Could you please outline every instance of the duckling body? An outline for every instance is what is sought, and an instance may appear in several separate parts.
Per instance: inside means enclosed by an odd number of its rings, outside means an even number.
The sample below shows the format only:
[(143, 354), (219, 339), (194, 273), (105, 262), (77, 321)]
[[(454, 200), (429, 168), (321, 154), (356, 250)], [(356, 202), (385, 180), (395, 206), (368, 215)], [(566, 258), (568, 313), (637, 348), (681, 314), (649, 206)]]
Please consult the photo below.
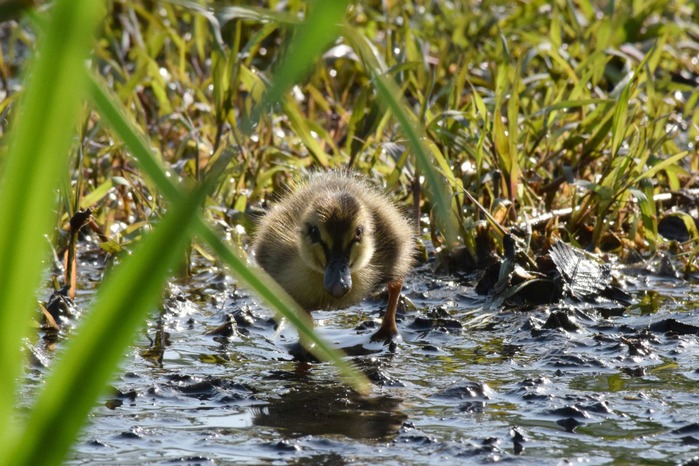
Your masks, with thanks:
[(386, 340), (397, 334), (395, 323), (395, 310), (402, 285), (402, 280), (412, 267), (414, 248), (411, 225), (386, 196), (357, 175), (335, 172), (312, 174), (307, 181), (283, 199), (259, 223), (253, 248), (258, 264), (270, 275), (309, 313), (313, 310), (345, 308), (362, 300), (371, 292), (385, 285), (389, 288), (389, 303), (381, 328), (374, 337)]

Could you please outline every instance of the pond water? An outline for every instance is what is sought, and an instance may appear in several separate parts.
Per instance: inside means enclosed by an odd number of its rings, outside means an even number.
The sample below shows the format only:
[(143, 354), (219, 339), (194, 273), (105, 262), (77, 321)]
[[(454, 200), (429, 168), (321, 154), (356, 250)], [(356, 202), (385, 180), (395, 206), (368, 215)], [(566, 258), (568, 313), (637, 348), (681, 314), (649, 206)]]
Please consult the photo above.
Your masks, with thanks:
[[(403, 294), (409, 299), (398, 319), (402, 340), (392, 349), (368, 341), (385, 303), (379, 296), (347, 310), (314, 313), (319, 333), (354, 356), (348, 357), (372, 379), (373, 393), (363, 399), (338, 382), (332, 366), (323, 363), (307, 364), (292, 361), (287, 347), (297, 340), (293, 328), (276, 325), (269, 310), (262, 307), (225, 274), (202, 261), (190, 280), (171, 283), (162, 310), (154, 314), (125, 358), (110, 390), (91, 414), (88, 424), (69, 457), (68, 464), (393, 464), (397, 465), (510, 463), (515, 464), (697, 464), (699, 460), (699, 288), (682, 281), (633, 271), (633, 280), (623, 281), (637, 303), (627, 308), (564, 302), (525, 310), (489, 309), (485, 299), (473, 291), (475, 277), (433, 275), (430, 264), (419, 266), (406, 281)], [(83, 291), (76, 302), (87, 307), (100, 276), (97, 257), (81, 267)], [(29, 373), (29, 391), (41, 381), (46, 369), (38, 368)], [(34, 354), (50, 366), (51, 354), (38, 342)], [(210, 333), (229, 320), (229, 336)]]

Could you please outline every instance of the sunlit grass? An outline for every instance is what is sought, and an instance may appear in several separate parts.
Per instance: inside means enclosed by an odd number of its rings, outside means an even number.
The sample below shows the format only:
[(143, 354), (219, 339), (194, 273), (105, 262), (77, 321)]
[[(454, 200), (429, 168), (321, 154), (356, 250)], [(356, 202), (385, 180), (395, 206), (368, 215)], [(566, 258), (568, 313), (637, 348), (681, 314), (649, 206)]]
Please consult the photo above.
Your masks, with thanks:
[(49, 246), (45, 238), (54, 224), (55, 191), (68, 174), (66, 170), (75, 124), (84, 90), (84, 74), (74, 72), (82, 69), (91, 44), (98, 17), (102, 9), (100, 4), (88, 1), (57, 1), (53, 9), (54, 19), (38, 42), (45, 52), (34, 60), (31, 72), (27, 74), (28, 84), (17, 109), (6, 151), (2, 158), (0, 181), (0, 257), (0, 278), (6, 289), (0, 297), (0, 372), (2, 379), (0, 386), (0, 443), (10, 446), (18, 430), (14, 412), (17, 384), (22, 364), (21, 339), (27, 335), (31, 315), (35, 308), (35, 293), (44, 264), (44, 258)]
[[(210, 219), (246, 227), (240, 245), (254, 226), (247, 211), (268, 201), (295, 177), (315, 168), (350, 167), (382, 183), (422, 221), (421, 227), (441, 252), (465, 245), (475, 267), (479, 266), (475, 234), (487, 226), (466, 191), (500, 224), (512, 228), (553, 209), (569, 209), (570, 215), (527, 233), (535, 248), (555, 235), (579, 244), (649, 255), (668, 246), (657, 230), (662, 213), (654, 196), (697, 186), (693, 174), (699, 172), (699, 63), (695, 62), (699, 39), (697, 4), (690, 2), (392, 2), (291, 2), (258, 7), (178, 0), (165, 2), (115, 1), (101, 17), (101, 2), (56, 0), (30, 22), (20, 19), (2, 39), (0, 115), (12, 122), (0, 128), (0, 284), (0, 444), (11, 446), (0, 457), (8, 464), (59, 462), (132, 334), (157, 299), (158, 291), (194, 233), (236, 276), (299, 327), (360, 391), (368, 387), (334, 351), (303, 327), (285, 293), (245, 263), (245, 250), (233, 248), (212, 232)], [(70, 340), (63, 359), (42, 392), (28, 424), (17, 423), (14, 400), (21, 369), (21, 337), (27, 333), (49, 237), (60, 251), (64, 224), (76, 208), (94, 207), (94, 220), (115, 244), (134, 251), (105, 283), (92, 313)], [(87, 396), (69, 410), (70, 389), (96, 365)], [(117, 327), (118, 342), (100, 362), (89, 351)], [(681, 248), (690, 271), (697, 249), (695, 236)], [(156, 271), (144, 267), (155, 254), (167, 257)], [(23, 5), (0, 14), (21, 19)], [(173, 224), (182, 225), (181, 236), (173, 236)], [(121, 298), (136, 294), (140, 306)], [(134, 291), (136, 279), (144, 282), (143, 290)], [(45, 32), (35, 24), (47, 19)], [(98, 41), (88, 39), (96, 27)], [(488, 243), (497, 252), (498, 240)]]

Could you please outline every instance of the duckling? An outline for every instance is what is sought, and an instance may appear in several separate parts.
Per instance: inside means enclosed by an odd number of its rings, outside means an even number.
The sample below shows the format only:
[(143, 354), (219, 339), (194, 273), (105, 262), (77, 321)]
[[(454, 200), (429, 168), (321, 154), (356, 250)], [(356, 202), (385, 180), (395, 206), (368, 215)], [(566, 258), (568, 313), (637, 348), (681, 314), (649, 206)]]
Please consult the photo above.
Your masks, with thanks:
[(253, 250), (258, 264), (288, 292), (309, 315), (313, 310), (346, 308), (362, 300), (371, 292), (386, 284), (389, 296), (387, 308), (380, 327), (371, 339), (389, 342), (398, 335), (395, 316), (404, 277), (413, 266), (414, 244), (411, 225), (386, 196), (358, 175), (346, 172), (319, 172), (310, 176), (307, 181), (285, 197), (261, 219), (253, 244)]

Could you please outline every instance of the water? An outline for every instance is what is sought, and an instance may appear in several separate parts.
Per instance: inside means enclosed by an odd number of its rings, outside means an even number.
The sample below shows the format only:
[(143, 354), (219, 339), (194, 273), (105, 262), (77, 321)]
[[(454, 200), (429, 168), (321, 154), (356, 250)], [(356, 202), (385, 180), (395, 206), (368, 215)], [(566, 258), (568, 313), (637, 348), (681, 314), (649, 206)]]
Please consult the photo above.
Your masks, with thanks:
[[(699, 455), (699, 407), (698, 288), (683, 281), (635, 273), (628, 289), (643, 306), (597, 310), (595, 306), (567, 303), (524, 310), (487, 310), (483, 298), (475, 295), (471, 278), (435, 276), (425, 264), (406, 280), (404, 292), (411, 302), (398, 320), (402, 339), (394, 351), (368, 341), (385, 303), (378, 297), (347, 310), (315, 313), (317, 329), (326, 338), (355, 356), (349, 356), (372, 379), (373, 391), (363, 399), (337, 381), (333, 368), (326, 364), (303, 364), (292, 361), (287, 347), (297, 339), (293, 329), (276, 327), (271, 314), (221, 273), (201, 260), (191, 280), (172, 283), (162, 311), (153, 315), (125, 359), (108, 395), (103, 397), (70, 456), (68, 464), (408, 464), (478, 464), (500, 462), (515, 464), (678, 464)], [(89, 264), (81, 269), (87, 290), (78, 299), (84, 303), (90, 300), (100, 267), (89, 273)], [(209, 335), (231, 315), (235, 324), (231, 336)], [(27, 391), (40, 382), (44, 371), (32, 371)], [(50, 361), (52, 356), (37, 345), (34, 352)]]

